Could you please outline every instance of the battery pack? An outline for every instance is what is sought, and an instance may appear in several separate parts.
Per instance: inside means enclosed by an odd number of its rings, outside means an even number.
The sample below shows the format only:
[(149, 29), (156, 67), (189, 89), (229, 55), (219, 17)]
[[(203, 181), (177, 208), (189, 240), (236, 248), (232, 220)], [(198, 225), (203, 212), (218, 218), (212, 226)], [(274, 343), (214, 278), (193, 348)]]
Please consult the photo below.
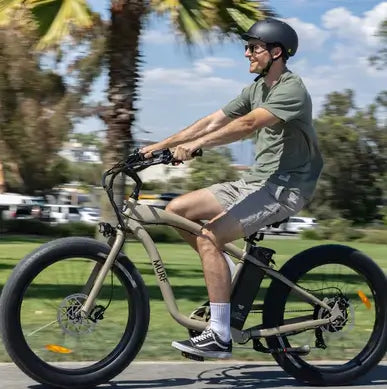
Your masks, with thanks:
[[(236, 281), (231, 297), (231, 327), (241, 330), (245, 322), (254, 300), (256, 297), (265, 273), (259, 266), (252, 262), (246, 257), (241, 270)], [(251, 246), (248, 254), (259, 260), (264, 265), (268, 266), (275, 251), (262, 247)]]

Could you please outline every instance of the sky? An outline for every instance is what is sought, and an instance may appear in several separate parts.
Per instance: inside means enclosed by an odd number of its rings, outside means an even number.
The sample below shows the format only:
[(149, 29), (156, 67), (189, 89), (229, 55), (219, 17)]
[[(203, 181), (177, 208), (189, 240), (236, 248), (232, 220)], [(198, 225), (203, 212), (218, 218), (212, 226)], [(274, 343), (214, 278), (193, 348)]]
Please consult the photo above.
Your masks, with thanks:
[[(222, 43), (215, 42), (210, 45), (199, 45), (190, 54), (176, 37), (166, 18), (151, 17), (145, 27), (141, 42), (141, 51), (145, 62), (141, 70), (142, 80), (140, 87), (135, 135), (141, 138), (160, 140), (184, 128), (190, 124), (222, 107), (238, 95), (243, 88), (251, 83), (255, 75), (250, 75), (248, 61), (244, 56), (243, 41), (239, 39)], [(348, 88), (355, 90), (355, 101), (358, 107), (364, 107), (372, 102), (376, 95), (387, 86), (387, 70), (379, 71), (368, 65), (368, 57), (374, 54), (381, 47), (379, 38), (374, 36), (380, 23), (387, 18), (387, 1), (363, 0), (273, 0), (268, 3), (282, 19), (288, 23), (297, 31), (299, 38), (299, 49), (295, 56), (288, 61), (288, 68), (301, 76), (312, 97), (314, 117), (318, 115), (327, 94), (334, 91), (343, 91)], [(237, 163), (250, 164), (253, 160), (252, 150), (248, 141), (232, 144), (233, 157)], [(78, 124), (76, 131), (99, 131), (104, 129), (103, 123), (97, 119), (91, 119)], [(106, 76), (102, 76), (95, 83), (92, 96), (93, 100), (105, 100)], [(109, 0), (88, 0), (92, 9), (101, 13), (107, 20), (109, 17)]]

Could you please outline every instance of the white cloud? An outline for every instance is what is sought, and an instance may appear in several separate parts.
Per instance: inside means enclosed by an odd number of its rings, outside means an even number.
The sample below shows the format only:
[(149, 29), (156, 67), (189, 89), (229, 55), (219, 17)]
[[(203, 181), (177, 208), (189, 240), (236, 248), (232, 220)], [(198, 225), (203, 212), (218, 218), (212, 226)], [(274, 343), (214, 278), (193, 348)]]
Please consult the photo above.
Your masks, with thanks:
[(299, 73), (303, 80), (312, 97), (314, 109), (314, 116), (320, 112), (322, 104), (325, 99), (326, 95), (334, 91), (342, 91), (346, 89), (353, 89), (355, 93), (355, 98), (358, 105), (363, 107), (371, 103), (380, 91), (383, 85), (387, 85), (387, 74), (384, 72), (379, 72), (374, 69), (369, 67), (365, 59), (354, 62), (344, 62), (338, 63), (333, 66), (331, 64), (316, 67), (304, 65), (303, 69)]
[(141, 36), (141, 41), (145, 43), (156, 44), (160, 45), (161, 44), (170, 44), (176, 42), (177, 42), (177, 40), (171, 33), (157, 30), (148, 30), (143, 34)]
[(382, 2), (375, 6), (372, 10), (365, 12), (363, 17), (355, 16), (347, 9), (343, 7), (334, 8), (326, 12), (322, 17), (322, 21), (325, 28), (331, 33), (333, 37), (340, 38), (345, 40), (356, 46), (363, 45), (370, 47), (375, 47), (381, 39), (375, 36), (381, 22), (387, 18), (387, 2)]
[(363, 29), (366, 33), (367, 40), (373, 45), (380, 43), (380, 37), (377, 37), (376, 34), (378, 31), (382, 22), (387, 19), (387, 2), (382, 2), (376, 6), (371, 10), (365, 13)]
[(319, 50), (328, 37), (330, 33), (321, 29), (315, 25), (310, 23), (306, 23), (302, 21), (297, 18), (290, 18), (284, 20), (295, 29), (299, 38), (299, 46), (300, 50)]
[(230, 68), (236, 66), (236, 62), (230, 58), (220, 57), (205, 57), (194, 62), (191, 68), (162, 68), (160, 67), (147, 70), (143, 73), (144, 79), (144, 83), (153, 83), (172, 85), (178, 86), (192, 90), (198, 90), (202, 88), (230, 88), (242, 87), (242, 84), (231, 79), (211, 75), (220, 68)]
[(145, 85), (149, 83), (155, 84), (156, 83), (160, 85), (164, 84), (168, 86), (177, 86), (191, 90), (207, 90), (211, 88), (237, 88), (241, 89), (244, 85), (237, 81), (231, 79), (214, 76), (211, 76), (212, 71), (203, 64), (199, 66), (194, 66), (192, 69), (188, 68), (177, 68), (173, 69), (159, 68), (155, 68), (144, 71), (143, 75), (144, 77), (143, 81)]
[(215, 71), (219, 68), (231, 68), (236, 66), (236, 62), (230, 58), (220, 57), (205, 57), (194, 62), (194, 72), (200, 75), (204, 75), (213, 73)]

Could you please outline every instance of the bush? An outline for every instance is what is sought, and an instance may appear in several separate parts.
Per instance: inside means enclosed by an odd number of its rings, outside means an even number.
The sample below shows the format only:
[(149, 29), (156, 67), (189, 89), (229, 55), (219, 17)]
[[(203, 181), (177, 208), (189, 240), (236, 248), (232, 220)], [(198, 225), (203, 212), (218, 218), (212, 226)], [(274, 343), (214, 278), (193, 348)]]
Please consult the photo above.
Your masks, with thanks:
[(3, 221), (3, 232), (13, 234), (23, 234), (56, 237), (79, 236), (87, 236), (94, 237), (96, 227), (94, 226), (83, 223), (73, 222), (64, 224), (52, 225), (36, 220), (17, 219), (15, 220), (9, 220)]
[(346, 241), (351, 241), (359, 239), (363, 237), (364, 233), (354, 228), (349, 220), (338, 218), (340, 219), (333, 219), (325, 220), (321, 221), (318, 227), (312, 230), (303, 231), (302, 237), (306, 239), (325, 240), (332, 240), (345, 242)]
[(387, 227), (387, 206), (385, 206), (380, 209), (379, 214), (381, 221), (385, 227), (386, 225)]
[(306, 229), (301, 232), (301, 236), (303, 239), (312, 240), (320, 240), (324, 239), (321, 233), (316, 229)]
[(63, 224), (59, 224), (55, 226), (51, 226), (60, 235), (57, 236), (63, 236), (61, 237), (70, 236), (81, 236), (94, 237), (95, 235), (96, 230), (96, 226), (93, 225), (80, 222), (71, 222), (69, 223)]
[(387, 230), (365, 230), (365, 236), (360, 240), (361, 242), (370, 243), (382, 244), (386, 244), (387, 240)]
[(185, 241), (183, 239), (174, 228), (166, 226), (145, 226), (145, 227), (147, 231), (155, 242), (163, 242), (172, 243)]
[(30, 220), (17, 219), (13, 220), (4, 220), (2, 226), (3, 233), (20, 234), (39, 235), (50, 236), (54, 236), (53, 231), (50, 225), (36, 220)]
[[(96, 226), (79, 222), (71, 222), (64, 224), (53, 225), (37, 220), (16, 219), (3, 221), (2, 229), (2, 233), (27, 235), (34, 235), (52, 237), (84, 236), (93, 237), (95, 236)], [(165, 242), (169, 243), (182, 242), (183, 238), (171, 226), (145, 226), (146, 229), (155, 242)]]

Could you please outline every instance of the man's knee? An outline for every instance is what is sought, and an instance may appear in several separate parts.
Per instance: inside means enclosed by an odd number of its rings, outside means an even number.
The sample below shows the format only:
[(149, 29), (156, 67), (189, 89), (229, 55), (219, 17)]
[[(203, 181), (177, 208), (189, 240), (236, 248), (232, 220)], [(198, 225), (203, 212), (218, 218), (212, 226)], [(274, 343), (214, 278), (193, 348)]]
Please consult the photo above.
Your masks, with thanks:
[(184, 217), (186, 216), (186, 206), (180, 197), (177, 197), (169, 202), (166, 207), (165, 210), (174, 214)]
[(202, 228), (200, 235), (197, 237), (197, 241), (198, 245), (205, 245), (209, 243), (216, 246), (220, 250), (226, 242), (223, 242), (223, 239), (212, 229), (210, 225), (206, 225), (206, 226)]
[(202, 229), (202, 238), (200, 239), (213, 242), (220, 250), (226, 244), (242, 237), (245, 235), (243, 228), (240, 222), (232, 216), (226, 212), (222, 212), (217, 216), (209, 222), (204, 225)]

